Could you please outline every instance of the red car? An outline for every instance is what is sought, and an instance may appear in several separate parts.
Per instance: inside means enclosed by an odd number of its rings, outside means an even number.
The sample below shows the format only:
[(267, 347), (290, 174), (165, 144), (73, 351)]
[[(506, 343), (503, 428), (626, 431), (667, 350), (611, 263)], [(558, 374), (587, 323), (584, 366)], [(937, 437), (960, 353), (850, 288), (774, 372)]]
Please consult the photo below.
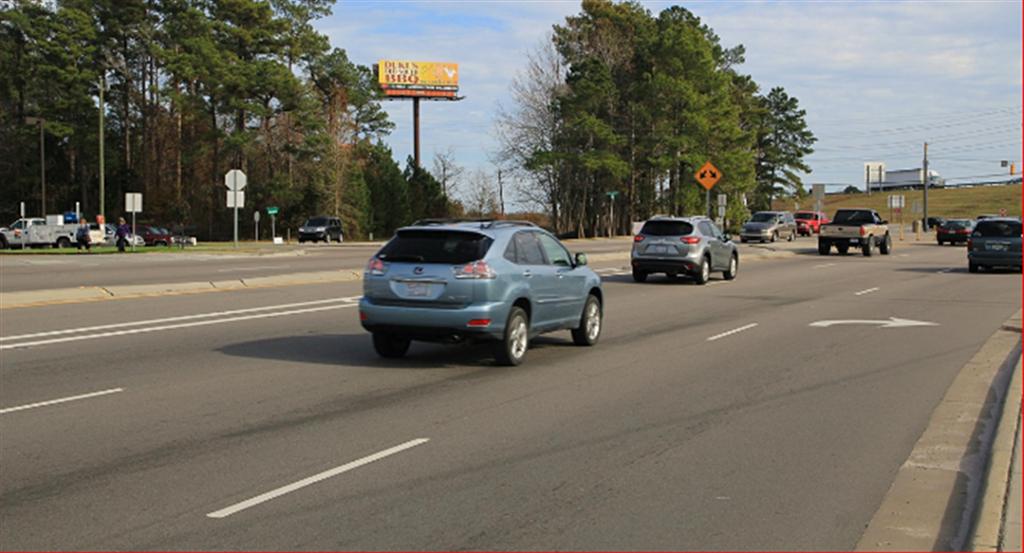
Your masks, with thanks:
[(797, 224), (798, 234), (802, 236), (809, 236), (820, 232), (820, 225), (829, 223), (831, 221), (826, 214), (822, 212), (808, 211), (798, 211), (793, 214)]
[(169, 246), (172, 242), (172, 234), (166, 229), (161, 227), (147, 226), (143, 226), (138, 229), (140, 235), (147, 246)]

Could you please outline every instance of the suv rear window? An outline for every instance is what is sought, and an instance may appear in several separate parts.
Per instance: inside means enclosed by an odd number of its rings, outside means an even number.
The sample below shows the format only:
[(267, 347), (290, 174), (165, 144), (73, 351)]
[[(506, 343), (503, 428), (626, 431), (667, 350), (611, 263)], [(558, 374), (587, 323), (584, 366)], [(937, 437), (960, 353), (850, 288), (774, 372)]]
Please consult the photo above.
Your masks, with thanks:
[(875, 222), (874, 218), (871, 211), (863, 210), (841, 210), (836, 213), (835, 219), (832, 222), (842, 224), (870, 224)]
[(423, 263), (462, 264), (478, 260), (484, 257), (493, 240), (481, 234), (470, 232), (422, 230), (398, 231), (397, 236), (382, 248), (378, 255), (381, 260), (390, 261), (406, 261)]
[(305, 226), (315, 227), (320, 226), (328, 226), (329, 224), (328, 219), (323, 217), (319, 217), (315, 218), (311, 218), (307, 220)]
[(1006, 221), (984, 220), (977, 224), (974, 231), (974, 236), (987, 237), (1002, 237), (1006, 238), (1013, 237), (1021, 237), (1022, 233), (1022, 226), (1021, 222), (1013, 221)]
[(690, 223), (683, 221), (647, 221), (641, 229), (641, 234), (652, 236), (677, 236), (688, 235), (693, 232), (693, 227)]
[(795, 214), (795, 218), (801, 220), (812, 220), (817, 219), (817, 215), (812, 213), (799, 212)]

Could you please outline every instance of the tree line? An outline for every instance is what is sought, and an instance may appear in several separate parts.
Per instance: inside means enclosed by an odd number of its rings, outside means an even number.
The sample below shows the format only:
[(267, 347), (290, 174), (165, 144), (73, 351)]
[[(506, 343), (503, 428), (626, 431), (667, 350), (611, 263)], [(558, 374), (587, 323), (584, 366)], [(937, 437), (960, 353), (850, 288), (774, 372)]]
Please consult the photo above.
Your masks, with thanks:
[(726, 193), (729, 198), (726, 219), (733, 224), (744, 221), (751, 209), (769, 209), (773, 198), (781, 194), (806, 194), (798, 174), (810, 172), (802, 158), (811, 153), (815, 138), (807, 127), (797, 99), (778, 86), (763, 95), (757, 83), (738, 69), (744, 60), (744, 46), (724, 47), (713, 30), (687, 9), (675, 5), (655, 15), (637, 1), (583, 0), (581, 12), (556, 25), (549, 39), (528, 56), (526, 67), (511, 85), (511, 106), (500, 110), (495, 128), (501, 145), (500, 159), (519, 174), (521, 193), (529, 202), (548, 213), (555, 232), (581, 235), (629, 232), (629, 223), (657, 214), (704, 214), (706, 194), (691, 175), (709, 159), (724, 175), (712, 194)]
[[(146, 222), (185, 227), (205, 240), (231, 236), (223, 176), (228, 169), (240, 168), (249, 176), (245, 212), (277, 205), (282, 225), (295, 226), (308, 216), (324, 213), (341, 217), (348, 237), (390, 237), (394, 229), (421, 217), (504, 215), (506, 199), (544, 213), (544, 222), (559, 234), (590, 235), (629, 231), (629, 223), (656, 214), (692, 214), (704, 211), (704, 194), (691, 175), (708, 159), (725, 174), (713, 192), (729, 195), (729, 221), (743, 221), (749, 209), (737, 200), (745, 194), (750, 208), (767, 208), (775, 195), (804, 193), (798, 174), (810, 171), (803, 161), (815, 142), (796, 99), (777, 86), (764, 95), (751, 77), (740, 72), (745, 48), (723, 46), (712, 29), (678, 5), (654, 14), (635, 1), (584, 0), (579, 13), (554, 26), (549, 40), (527, 56), (525, 68), (510, 87), (511, 105), (498, 110), (495, 131), (501, 148), (491, 156), (504, 172), (502, 181), (480, 170), (465, 172), (449, 151), (436, 154), (431, 172), (408, 160), (402, 168), (384, 142), (394, 126), (381, 107), (382, 95), (370, 68), (353, 62), (312, 25), (332, 12), (331, 0), (14, 0), (0, 5), (0, 221), (13, 220), (23, 200), (32, 216), (43, 212), (41, 174), (45, 170), (47, 213), (63, 213), (80, 201), (84, 214), (98, 213), (101, 174), (107, 219), (121, 215), (124, 192), (143, 192)], [(101, 172), (100, 137), (105, 145)]]
[(46, 213), (64, 212), (79, 202), (86, 215), (99, 211), (100, 151), (100, 92), (103, 96), (105, 209), (108, 220), (121, 214), (124, 192), (144, 194), (144, 220), (166, 225), (183, 225), (205, 239), (231, 236), (223, 176), (230, 168), (242, 169), (248, 176), (246, 212), (278, 205), (283, 224), (296, 225), (306, 216), (325, 213), (342, 217), (348, 237), (386, 236), (415, 218), (445, 216), (457, 207), (433, 175), (409, 161), (403, 171), (383, 141), (393, 127), (380, 105), (382, 97), (370, 68), (353, 63), (342, 48), (332, 48), (326, 36), (313, 29), (313, 21), (331, 14), (333, 0), (16, 0), (0, 5), (0, 214), (5, 223), (17, 215), (19, 201), (26, 201), (28, 214), (42, 214), (42, 170), (46, 180)]

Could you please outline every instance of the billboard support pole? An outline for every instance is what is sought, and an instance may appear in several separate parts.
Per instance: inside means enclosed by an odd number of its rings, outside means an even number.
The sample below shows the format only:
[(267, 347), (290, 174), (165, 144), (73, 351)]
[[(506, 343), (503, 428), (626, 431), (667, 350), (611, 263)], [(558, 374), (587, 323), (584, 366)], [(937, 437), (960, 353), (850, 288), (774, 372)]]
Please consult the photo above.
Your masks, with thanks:
[(413, 97), (413, 112), (414, 134), (414, 160), (417, 168), (421, 168), (420, 159), (420, 97)]

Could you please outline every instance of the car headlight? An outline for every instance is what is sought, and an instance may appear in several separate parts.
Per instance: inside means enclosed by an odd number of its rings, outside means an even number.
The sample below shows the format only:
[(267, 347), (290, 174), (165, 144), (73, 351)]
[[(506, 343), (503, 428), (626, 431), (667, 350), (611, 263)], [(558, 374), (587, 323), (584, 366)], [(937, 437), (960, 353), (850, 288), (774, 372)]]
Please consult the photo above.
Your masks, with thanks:
[(317, 232), (322, 232), (326, 231), (326, 227), (318, 227), (316, 228)]

